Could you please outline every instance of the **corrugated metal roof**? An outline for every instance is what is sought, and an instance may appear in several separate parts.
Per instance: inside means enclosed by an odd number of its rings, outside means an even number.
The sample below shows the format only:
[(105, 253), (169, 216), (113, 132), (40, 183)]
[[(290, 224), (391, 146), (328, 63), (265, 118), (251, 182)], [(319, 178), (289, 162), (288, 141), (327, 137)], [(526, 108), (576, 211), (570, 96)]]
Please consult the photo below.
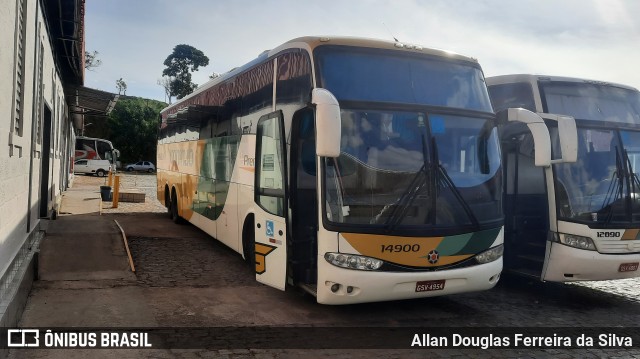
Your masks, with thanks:
[(99, 116), (100, 115), (108, 115), (113, 109), (120, 95), (112, 93), (86, 87), (82, 86), (72, 86), (65, 86), (65, 94), (72, 114), (78, 114)]

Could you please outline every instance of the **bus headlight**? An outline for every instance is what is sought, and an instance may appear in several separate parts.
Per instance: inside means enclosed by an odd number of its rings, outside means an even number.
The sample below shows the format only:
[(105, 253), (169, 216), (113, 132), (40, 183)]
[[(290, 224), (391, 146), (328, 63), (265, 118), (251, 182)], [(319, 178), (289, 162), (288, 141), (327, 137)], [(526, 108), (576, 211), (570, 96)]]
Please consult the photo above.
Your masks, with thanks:
[(575, 248), (595, 251), (596, 249), (595, 245), (592, 239), (588, 237), (569, 234), (560, 233), (560, 237), (561, 243)]
[(496, 260), (502, 257), (504, 249), (503, 244), (499, 245), (491, 248), (475, 256), (476, 261), (480, 264), (483, 264), (491, 262)]
[(350, 254), (336, 253), (329, 252), (324, 255), (325, 260), (331, 264), (340, 267), (352, 269), (365, 270), (375, 270), (379, 269), (383, 265), (383, 261), (374, 258), (363, 256)]

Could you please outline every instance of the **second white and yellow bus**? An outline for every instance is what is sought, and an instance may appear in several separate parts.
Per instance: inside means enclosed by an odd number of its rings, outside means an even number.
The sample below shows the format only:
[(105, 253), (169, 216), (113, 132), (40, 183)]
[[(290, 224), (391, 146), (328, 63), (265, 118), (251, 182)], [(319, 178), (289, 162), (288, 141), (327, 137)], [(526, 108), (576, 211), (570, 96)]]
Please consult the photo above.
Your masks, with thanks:
[[(157, 161), (158, 196), (176, 222), (184, 218), (242, 255), (255, 267), (257, 281), (283, 290), (289, 284), (299, 286), (316, 296), (319, 303), (342, 304), (423, 297), (489, 289), (497, 283), (502, 269), (503, 230), (501, 157), (495, 119), (480, 66), (472, 58), (406, 44), (354, 38), (307, 37), (295, 39), (262, 54), (255, 60), (207, 83), (187, 97), (163, 110)], [(548, 164), (549, 156), (540, 151), (539, 162)], [(520, 120), (528, 117), (519, 109)]]
[[(569, 161), (560, 161), (544, 168), (533, 166), (531, 133), (521, 126), (511, 125), (500, 127), (505, 171), (505, 269), (534, 276), (542, 280), (563, 282), (574, 281), (620, 279), (640, 276), (640, 182), (638, 178), (640, 171), (640, 93), (637, 89), (617, 84), (574, 78), (522, 74), (491, 77), (487, 81), (495, 110), (519, 107), (535, 112), (545, 119), (551, 136), (550, 146), (554, 157), (574, 157)], [(568, 123), (573, 125), (562, 129)]]

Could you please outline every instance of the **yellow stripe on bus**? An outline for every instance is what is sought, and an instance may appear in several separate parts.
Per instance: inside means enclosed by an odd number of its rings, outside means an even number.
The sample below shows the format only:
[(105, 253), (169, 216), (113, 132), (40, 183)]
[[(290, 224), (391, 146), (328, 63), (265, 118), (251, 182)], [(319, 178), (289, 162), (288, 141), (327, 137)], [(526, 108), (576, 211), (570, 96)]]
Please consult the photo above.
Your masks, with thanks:
[(621, 239), (622, 240), (634, 240), (637, 238), (638, 234), (640, 231), (640, 229), (626, 229)]

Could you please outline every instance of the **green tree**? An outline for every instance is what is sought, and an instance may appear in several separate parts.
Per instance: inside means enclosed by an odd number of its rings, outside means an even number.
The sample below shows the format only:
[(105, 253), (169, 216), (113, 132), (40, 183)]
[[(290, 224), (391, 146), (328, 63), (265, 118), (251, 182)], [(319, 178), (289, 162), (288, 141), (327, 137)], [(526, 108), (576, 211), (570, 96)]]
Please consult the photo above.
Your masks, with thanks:
[(164, 102), (134, 97), (120, 97), (114, 109), (107, 118), (91, 117), (84, 121), (90, 121), (94, 124), (87, 128), (87, 136), (109, 139), (120, 152), (120, 160), (123, 165), (141, 160), (148, 160), (156, 163), (157, 134), (159, 123), (159, 112), (168, 105)]
[(209, 58), (201, 51), (189, 45), (181, 44), (174, 47), (173, 52), (165, 59), (164, 64), (166, 67), (163, 71), (163, 76), (167, 76), (171, 78), (170, 89), (170, 94), (178, 99), (185, 97), (197, 88), (197, 84), (192, 83), (191, 73), (198, 70), (200, 66), (207, 66), (209, 63)]
[(118, 90), (118, 94), (126, 95), (127, 85), (123, 78), (118, 79), (120, 80), (116, 80), (116, 86)]

